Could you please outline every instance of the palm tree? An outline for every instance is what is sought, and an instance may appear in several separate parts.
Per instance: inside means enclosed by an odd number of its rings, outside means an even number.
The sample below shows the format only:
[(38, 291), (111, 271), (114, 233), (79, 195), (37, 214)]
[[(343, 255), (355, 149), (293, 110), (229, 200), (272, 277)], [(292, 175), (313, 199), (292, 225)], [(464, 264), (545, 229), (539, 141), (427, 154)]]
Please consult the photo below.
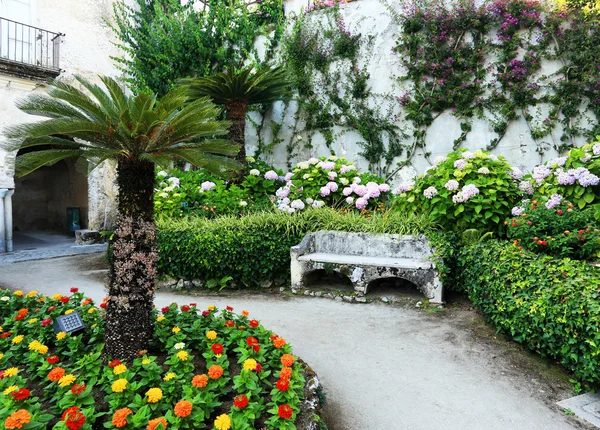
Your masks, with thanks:
[(50, 84), (46, 95), (34, 94), (16, 104), (24, 112), (50, 119), (10, 127), (4, 130), (9, 142), (2, 146), (11, 151), (31, 147), (42, 147), (16, 157), (16, 175), (23, 176), (45, 165), (50, 165), (67, 158), (78, 158), (78, 165), (90, 171), (106, 160), (112, 159), (117, 161), (118, 212), (110, 262), (105, 338), (105, 352), (113, 358), (130, 359), (141, 349), (145, 349), (152, 335), (154, 324), (152, 316), (157, 257), (157, 248), (153, 206), (154, 169), (156, 164), (164, 166), (177, 157), (193, 164), (217, 173), (236, 168), (236, 164), (230, 157), (237, 153), (237, 144), (213, 138), (227, 134), (228, 122), (216, 120), (220, 112), (208, 98), (200, 98), (188, 104), (185, 87), (174, 89), (159, 100), (155, 96), (142, 93), (134, 96), (126, 95), (117, 82), (109, 77), (100, 77), (105, 89), (77, 75), (76, 80), (85, 90), (57, 80)]
[(189, 86), (188, 94), (191, 100), (209, 96), (217, 105), (225, 105), (226, 117), (231, 123), (228, 139), (239, 144), (241, 148), (236, 158), (242, 164), (246, 163), (245, 134), (246, 114), (250, 105), (272, 103), (276, 101), (288, 99), (291, 95), (291, 83), (285, 70), (279, 67), (272, 68), (268, 67), (255, 71), (253, 66), (246, 67), (237, 73), (231, 65), (225, 72), (206, 77), (182, 79), (181, 83)]

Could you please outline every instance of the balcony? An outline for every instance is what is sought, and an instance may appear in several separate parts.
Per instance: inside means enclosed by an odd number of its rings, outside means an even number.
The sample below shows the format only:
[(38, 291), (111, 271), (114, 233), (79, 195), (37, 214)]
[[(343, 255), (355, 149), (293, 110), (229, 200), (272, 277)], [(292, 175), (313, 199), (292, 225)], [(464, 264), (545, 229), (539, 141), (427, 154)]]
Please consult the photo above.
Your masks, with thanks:
[(48, 31), (0, 17), (0, 73), (26, 79), (38, 81), (46, 81), (59, 75), (61, 71), (59, 67), (59, 54), (61, 39), (65, 34)]

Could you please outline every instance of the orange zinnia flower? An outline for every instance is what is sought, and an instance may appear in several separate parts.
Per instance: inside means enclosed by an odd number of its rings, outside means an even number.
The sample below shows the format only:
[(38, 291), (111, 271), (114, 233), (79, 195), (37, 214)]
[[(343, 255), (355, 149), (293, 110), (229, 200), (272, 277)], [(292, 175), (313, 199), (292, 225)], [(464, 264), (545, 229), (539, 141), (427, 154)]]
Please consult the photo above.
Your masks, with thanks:
[(206, 374), (201, 374), (203, 375), (195, 375), (192, 380), (192, 384), (194, 387), (201, 388), (206, 387), (208, 382), (208, 378)]
[(156, 418), (154, 419), (149, 421), (147, 428), (147, 430), (154, 430), (159, 426), (157, 425), (162, 424), (165, 430), (167, 427), (167, 423), (164, 418), (160, 417), (161, 418)]
[(281, 363), (286, 367), (291, 367), (294, 363), (294, 357), (290, 354), (284, 354), (281, 358)]
[(290, 379), (292, 376), (292, 369), (289, 367), (283, 367), (280, 372), (280, 379)]
[(114, 413), (112, 420), (112, 423), (116, 426), (114, 427), (120, 428), (124, 427), (128, 424), (127, 422), (127, 418), (131, 413), (132, 415), (132, 410), (128, 408), (121, 408)]
[(208, 374), (211, 379), (216, 379), (220, 378), (223, 374), (223, 370), (221, 366), (217, 365), (213, 365), (208, 369)]
[(54, 382), (55, 382), (61, 379), (65, 374), (65, 370), (61, 367), (56, 367), (50, 371), (48, 375), (48, 379)]
[(286, 345), (286, 341), (282, 338), (280, 337), (278, 337), (273, 340), (274, 347), (279, 349), (285, 345)]
[(190, 415), (192, 410), (192, 405), (189, 401), (185, 400), (181, 400), (175, 405), (174, 410), (175, 415), (182, 418), (186, 417)]
[(5, 423), (5, 429), (21, 429), (25, 425), (29, 423), (31, 419), (31, 415), (26, 409), (21, 409), (11, 414), (6, 420)]

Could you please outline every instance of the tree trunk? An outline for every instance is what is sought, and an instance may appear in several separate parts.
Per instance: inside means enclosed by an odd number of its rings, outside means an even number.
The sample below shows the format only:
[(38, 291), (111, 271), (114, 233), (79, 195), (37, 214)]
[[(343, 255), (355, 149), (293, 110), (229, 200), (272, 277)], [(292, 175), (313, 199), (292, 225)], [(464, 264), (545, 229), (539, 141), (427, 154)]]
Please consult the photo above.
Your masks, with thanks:
[(108, 296), (105, 331), (105, 352), (108, 356), (122, 360), (129, 360), (141, 350), (147, 349), (148, 343), (152, 337), (154, 328), (153, 313), (154, 292), (158, 257), (153, 202), (154, 164), (146, 160), (135, 160), (119, 159), (117, 169), (117, 180), (119, 188), (117, 224), (111, 244)]
[[(235, 159), (243, 166), (246, 166), (245, 130), (246, 120), (246, 116), (248, 108), (248, 104), (246, 100), (235, 100), (226, 104), (225, 108), (226, 110), (226, 117), (231, 123), (228, 136), (229, 140), (238, 143), (240, 146), (240, 150)], [(243, 172), (241, 172), (243, 177)]]

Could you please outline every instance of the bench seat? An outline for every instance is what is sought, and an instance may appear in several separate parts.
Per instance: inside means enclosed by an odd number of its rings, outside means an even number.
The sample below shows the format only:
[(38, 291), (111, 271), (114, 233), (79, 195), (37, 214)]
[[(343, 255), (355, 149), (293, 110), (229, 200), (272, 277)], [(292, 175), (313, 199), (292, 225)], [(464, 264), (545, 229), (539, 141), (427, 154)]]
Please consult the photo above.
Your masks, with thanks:
[(370, 257), (362, 256), (339, 254), (317, 253), (311, 253), (298, 257), (298, 261), (308, 261), (352, 265), (359, 265), (381, 267), (391, 267), (409, 269), (432, 269), (435, 265), (430, 261), (417, 260), (406, 258)]

